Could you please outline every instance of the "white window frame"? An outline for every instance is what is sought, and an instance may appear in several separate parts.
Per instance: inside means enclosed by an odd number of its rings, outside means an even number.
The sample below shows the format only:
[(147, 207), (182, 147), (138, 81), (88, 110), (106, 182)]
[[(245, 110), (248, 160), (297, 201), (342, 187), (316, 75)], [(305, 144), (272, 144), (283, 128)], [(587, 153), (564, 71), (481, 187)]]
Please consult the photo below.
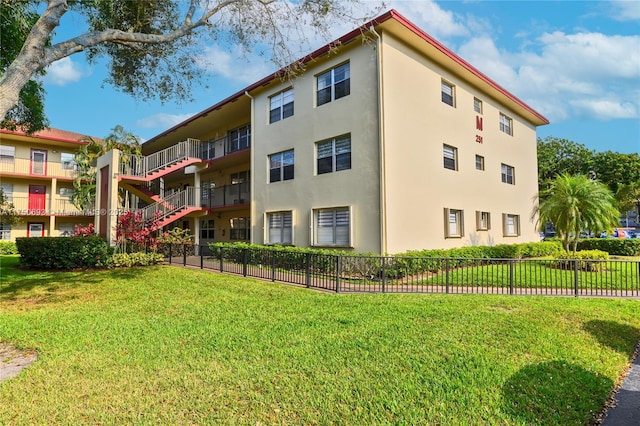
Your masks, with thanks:
[(481, 231), (486, 231), (491, 229), (491, 219), (490, 212), (482, 211), (476, 211), (476, 230)]
[[(271, 183), (279, 182), (294, 179), (295, 167), (295, 154), (293, 149), (269, 155), (269, 177), (268, 182)], [(286, 172), (290, 166), (290, 176), (288, 176)], [(277, 176), (274, 176), (274, 171), (277, 171)]]
[(15, 146), (4, 145), (0, 145), (0, 162), (5, 163), (11, 163), (14, 161), (15, 157)]
[(13, 202), (13, 184), (5, 183), (0, 183), (0, 187), (4, 194), (6, 203), (7, 202)]
[[(229, 220), (230, 232), (229, 239), (233, 241), (250, 241), (251, 222), (250, 217), (234, 217)], [(243, 235), (239, 235), (244, 233), (244, 238), (242, 238)], [(245, 226), (238, 226), (243, 225)]]
[[(316, 75), (316, 106), (320, 106), (350, 95), (350, 61), (336, 66), (327, 71)], [(329, 97), (325, 99), (320, 95), (321, 91), (324, 91), (329, 88)], [(344, 87), (336, 93), (336, 86)]]
[(294, 115), (294, 88), (291, 87), (269, 97), (269, 123), (272, 124)]
[[(353, 224), (352, 207), (335, 207), (333, 208), (326, 208), (314, 209), (311, 214), (312, 232), (312, 241), (314, 246), (323, 247), (352, 247), (353, 235), (352, 236)], [(331, 226), (320, 226), (321, 221), (326, 225), (331, 221)]]
[[(458, 161), (457, 148), (453, 146), (447, 144), (443, 144), (443, 165), (445, 169), (457, 171), (458, 169)], [(453, 163), (453, 167), (449, 167), (447, 164), (448, 161)]]
[(460, 238), (464, 237), (464, 211), (459, 209), (455, 209), (445, 208), (444, 211), (445, 238)]
[[(316, 142), (316, 175), (327, 174), (345, 170), (350, 170), (352, 167), (352, 156), (351, 135), (347, 134), (330, 139)], [(321, 171), (320, 161), (331, 157), (331, 170)], [(329, 145), (331, 145), (331, 150), (330, 154), (324, 155), (321, 158), (321, 148)], [(338, 160), (342, 160), (347, 158), (347, 153), (349, 159), (347, 168), (342, 165), (338, 168), (340, 162)], [(346, 145), (345, 141), (348, 141), (348, 152), (346, 149)]]
[(200, 219), (199, 233), (200, 233), (199, 240), (211, 240), (215, 238), (215, 219)]
[(511, 118), (506, 115), (502, 113), (499, 114), (500, 124), (500, 131), (501, 131), (511, 136), (513, 136), (513, 122), (512, 118)]
[(479, 114), (482, 114), (483, 112), (483, 104), (482, 100), (478, 99), (479, 98), (474, 97), (474, 111)]
[(515, 168), (512, 166), (502, 163), (501, 166), (501, 181), (508, 184), (515, 185)]
[(66, 152), (62, 152), (61, 155), (61, 166), (63, 170), (73, 170), (75, 171), (77, 167), (75, 160), (74, 154), (72, 153)]
[(8, 223), (4, 223), (0, 222), (0, 240), (6, 241), (11, 240), (11, 224)]
[(288, 211), (267, 212), (265, 215), (266, 231), (265, 240), (267, 244), (293, 245), (294, 237), (294, 218), (293, 211), (287, 210)]
[(441, 98), (442, 102), (455, 108), (455, 85), (443, 79), (441, 82)]
[(503, 213), (503, 237), (516, 237), (521, 235), (520, 224), (520, 217), (519, 215)]

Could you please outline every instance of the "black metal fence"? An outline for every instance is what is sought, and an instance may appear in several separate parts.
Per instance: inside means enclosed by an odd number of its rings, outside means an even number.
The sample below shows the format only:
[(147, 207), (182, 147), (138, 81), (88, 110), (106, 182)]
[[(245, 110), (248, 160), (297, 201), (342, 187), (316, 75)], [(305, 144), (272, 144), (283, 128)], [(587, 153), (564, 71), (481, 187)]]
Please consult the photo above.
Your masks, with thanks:
[(347, 256), (296, 252), (276, 251), (266, 248), (217, 248), (212, 250), (205, 246), (183, 245), (166, 245), (159, 248), (169, 264), (193, 267), (286, 283), (335, 292), (483, 294), (629, 297), (640, 297), (640, 261), (626, 260), (594, 260), (439, 258), (428, 258), (397, 256)]

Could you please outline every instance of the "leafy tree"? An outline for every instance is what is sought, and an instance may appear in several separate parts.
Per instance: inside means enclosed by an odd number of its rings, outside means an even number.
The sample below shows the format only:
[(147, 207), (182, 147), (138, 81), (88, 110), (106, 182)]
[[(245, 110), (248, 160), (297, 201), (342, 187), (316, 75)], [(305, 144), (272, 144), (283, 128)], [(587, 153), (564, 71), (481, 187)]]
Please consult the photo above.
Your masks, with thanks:
[(88, 137), (81, 139), (87, 143), (75, 152), (74, 156), (74, 160), (77, 166), (78, 173), (73, 182), (74, 188), (74, 192), (71, 197), (71, 201), (78, 209), (83, 210), (92, 205), (96, 196), (96, 162), (99, 157), (114, 149), (118, 149), (123, 153), (120, 158), (121, 162), (126, 162), (130, 155), (141, 155), (141, 148), (139, 138), (119, 125), (112, 128), (112, 133), (103, 140), (95, 139)]
[(538, 138), (537, 143), (538, 171), (539, 188), (542, 190), (547, 189), (552, 181), (559, 175), (564, 173), (571, 175), (583, 174), (588, 175), (593, 169), (593, 157), (595, 152), (583, 145), (566, 139), (561, 139), (550, 136), (544, 139)]
[(550, 184), (548, 188), (540, 192), (539, 204), (534, 210), (533, 217), (539, 216), (539, 224), (545, 224), (549, 221), (553, 224), (557, 233), (563, 241), (565, 247), (568, 252), (572, 241), (573, 245), (573, 251), (576, 251), (577, 243), (580, 233), (589, 230), (595, 231), (608, 230), (617, 225), (620, 215), (619, 211), (615, 206), (615, 199), (613, 194), (607, 186), (597, 180), (593, 180), (584, 175), (559, 174)]
[(594, 154), (593, 170), (596, 172), (598, 180), (606, 184), (616, 194), (620, 187), (635, 182), (640, 181), (640, 157), (637, 153), (633, 154), (625, 154), (609, 151), (599, 152)]
[(619, 204), (620, 210), (623, 212), (633, 211), (632, 210), (636, 211), (640, 218), (640, 179), (637, 181), (619, 186), (618, 190), (616, 193), (616, 198)]
[(21, 219), (18, 215), (18, 213), (15, 209), (14, 204), (8, 201), (3, 189), (0, 187), (0, 222), (5, 224), (14, 225), (20, 223)]
[[(2, 45), (0, 63), (0, 121), (12, 120), (26, 127), (31, 132), (45, 127), (42, 87), (37, 79), (52, 62), (83, 51), (92, 63), (103, 57), (108, 59), (108, 75), (106, 82), (138, 99), (158, 98), (162, 101), (173, 99), (184, 100), (190, 98), (191, 84), (200, 80), (202, 68), (197, 66), (199, 58), (197, 47), (208, 41), (209, 45), (224, 42), (233, 42), (245, 47), (258, 46), (262, 54), (270, 54), (278, 64), (291, 63), (294, 56), (292, 40), (305, 40), (302, 30), (306, 25), (312, 27), (315, 34), (326, 37), (333, 23), (340, 21), (363, 22), (353, 17), (353, 6), (361, 0), (301, 0), (297, 1), (247, 0), (48, 0), (45, 6), (41, 0), (0, 0)], [(63, 17), (69, 13), (88, 27), (87, 31), (55, 44), (51, 44), (53, 33), (63, 22)], [(64, 21), (74, 28), (83, 28), (74, 21)]]

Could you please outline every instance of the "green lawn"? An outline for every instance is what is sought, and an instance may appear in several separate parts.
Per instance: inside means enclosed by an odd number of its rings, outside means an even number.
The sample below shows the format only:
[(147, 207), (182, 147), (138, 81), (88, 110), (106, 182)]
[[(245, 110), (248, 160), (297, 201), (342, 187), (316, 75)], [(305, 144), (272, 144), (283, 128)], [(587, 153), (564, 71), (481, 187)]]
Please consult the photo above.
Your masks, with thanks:
[(1, 257), (0, 306), (0, 341), (38, 350), (39, 360), (15, 378), (0, 384), (0, 424), (300, 424), (586, 425), (598, 414), (628, 364), (636, 342), (640, 339), (640, 304), (638, 300), (462, 295), (379, 295), (323, 293), (285, 285), (168, 266), (89, 272), (31, 272), (14, 269), (17, 257)]

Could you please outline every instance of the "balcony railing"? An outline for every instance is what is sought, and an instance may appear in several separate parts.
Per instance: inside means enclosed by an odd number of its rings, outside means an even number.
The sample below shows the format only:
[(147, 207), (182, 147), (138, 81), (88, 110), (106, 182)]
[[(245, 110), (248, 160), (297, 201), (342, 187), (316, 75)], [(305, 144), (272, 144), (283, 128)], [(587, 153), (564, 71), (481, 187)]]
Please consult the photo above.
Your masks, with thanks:
[(189, 158), (198, 158), (200, 153), (200, 140), (190, 138), (185, 141), (182, 141), (170, 147), (146, 156), (131, 156), (125, 161), (120, 163), (119, 168), (119, 172), (124, 175), (130, 176), (145, 177), (159, 170)]
[(86, 216), (90, 216), (94, 215), (94, 210), (93, 206), (89, 206), (84, 210), (80, 210), (72, 204), (69, 198), (65, 197), (54, 197), (51, 202), (48, 197), (42, 199), (25, 196), (12, 196), (7, 200), (12, 203), (18, 215), (25, 216), (48, 216), (53, 215)]
[(78, 174), (74, 164), (66, 162), (55, 162), (51, 161), (43, 162), (33, 161), (29, 158), (14, 157), (10, 159), (4, 158), (0, 160), (0, 173), (7, 174), (11, 174), (24, 175), (33, 177), (62, 178), (74, 179)]
[(207, 208), (211, 208), (229, 206), (245, 204), (250, 202), (251, 195), (250, 190), (250, 184), (247, 182), (238, 184), (226, 185), (214, 188), (201, 190), (201, 206)]
[(227, 136), (214, 140), (202, 141), (200, 147), (200, 152), (199, 157), (203, 160), (211, 160), (223, 157), (230, 154), (250, 148), (250, 136), (243, 138), (234, 138)]
[(149, 222), (154, 220), (158, 221), (162, 221), (173, 214), (175, 214), (184, 209), (191, 207), (200, 207), (197, 202), (199, 190), (193, 187), (189, 187), (181, 191), (172, 194), (166, 197), (163, 201), (152, 204), (141, 209), (142, 217), (145, 222)]

